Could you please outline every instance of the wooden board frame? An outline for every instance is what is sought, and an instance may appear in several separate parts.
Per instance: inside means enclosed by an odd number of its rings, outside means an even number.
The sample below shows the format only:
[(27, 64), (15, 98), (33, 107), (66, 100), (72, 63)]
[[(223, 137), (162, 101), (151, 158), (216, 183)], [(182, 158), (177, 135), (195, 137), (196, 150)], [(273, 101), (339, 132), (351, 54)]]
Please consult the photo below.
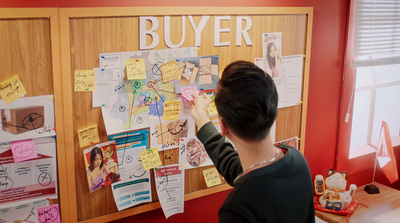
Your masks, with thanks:
[[(60, 164), (65, 164), (62, 168), (66, 170), (66, 165), (75, 167), (75, 156), (66, 154), (74, 154), (74, 145), (73, 106), (72, 80), (70, 34), (70, 19), (76, 18), (105, 17), (149, 16), (163, 16), (182, 15), (183, 12), (188, 15), (300, 15), (307, 15), (304, 71), (303, 80), (303, 88), (300, 137), (300, 150), (304, 154), (308, 92), (309, 73), (313, 14), (313, 9), (309, 7), (293, 8), (281, 7), (277, 8), (261, 7), (127, 7), (121, 8), (118, 7), (114, 8), (64, 8), (60, 9), (60, 34), (62, 78), (64, 85), (62, 89), (63, 101), (63, 109), (64, 127), (63, 131), (65, 139), (62, 141), (65, 149), (65, 156), (59, 158)], [(59, 174), (59, 176), (66, 176), (67, 188), (67, 196), (63, 197), (69, 201), (64, 201), (69, 207), (63, 206), (61, 211), (63, 222), (73, 222), (77, 221), (77, 200), (75, 171), (63, 171), (65, 175)], [(144, 212), (160, 208), (159, 202), (155, 202), (118, 212), (105, 215), (82, 221), (83, 222), (104, 222), (118, 219)], [(194, 192), (189, 194), (185, 194), (185, 200), (189, 200), (215, 193), (232, 188), (228, 185), (224, 184), (219, 186)]]
[(66, 176), (67, 170), (65, 143), (64, 132), (64, 119), (63, 96), (63, 82), (61, 72), (61, 60), (59, 18), (59, 8), (0, 8), (0, 19), (12, 19), (16, 20), (21, 19), (50, 19), (50, 33), (51, 57), (53, 86), (48, 86), (53, 88), (55, 116), (55, 123), (57, 135), (56, 140), (57, 149), (58, 185), (58, 194), (59, 200), (58, 202), (63, 211), (63, 222), (69, 222), (68, 213), (71, 206), (69, 204), (67, 182), (68, 178)]

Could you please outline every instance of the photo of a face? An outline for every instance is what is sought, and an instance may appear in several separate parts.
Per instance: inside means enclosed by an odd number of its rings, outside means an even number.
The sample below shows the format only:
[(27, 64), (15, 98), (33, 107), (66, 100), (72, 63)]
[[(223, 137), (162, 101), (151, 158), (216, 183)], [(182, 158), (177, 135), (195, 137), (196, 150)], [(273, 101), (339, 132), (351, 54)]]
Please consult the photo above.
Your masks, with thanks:
[(109, 185), (120, 180), (120, 174), (118, 166), (118, 160), (116, 154), (116, 146), (115, 141), (108, 141), (110, 142), (101, 143), (87, 149), (83, 151), (84, 156), (89, 189), (90, 194), (91, 193), (101, 188)]
[(282, 57), (281, 59), (282, 51), (282, 37), (281, 33), (264, 33), (263, 36), (263, 62), (264, 66), (263, 70), (274, 79), (277, 79), (282, 77), (282, 67), (281, 63)]

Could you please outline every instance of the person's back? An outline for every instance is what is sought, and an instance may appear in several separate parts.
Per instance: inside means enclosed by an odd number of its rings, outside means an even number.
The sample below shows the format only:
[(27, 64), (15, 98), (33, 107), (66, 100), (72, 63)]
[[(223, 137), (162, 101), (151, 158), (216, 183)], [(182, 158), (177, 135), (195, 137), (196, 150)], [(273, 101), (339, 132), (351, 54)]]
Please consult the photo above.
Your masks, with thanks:
[(235, 182), (234, 189), (229, 195), (219, 212), (220, 222), (314, 222), (314, 216), (313, 196), (311, 178), (307, 163), (302, 155), (296, 149), (287, 147), (282, 149), (287, 151), (285, 156), (278, 161), (270, 165), (252, 171), (242, 177)]
[[(296, 149), (289, 147), (279, 148), (275, 147), (269, 133), (271, 127), (277, 115), (278, 97), (273, 79), (252, 63), (244, 61), (237, 61), (227, 66), (222, 74), (215, 100), (222, 132), (218, 133), (206, 114), (206, 110), (210, 100), (193, 94), (195, 99), (192, 114), (199, 129), (197, 135), (219, 172), (234, 189), (224, 203), (219, 212), (220, 222), (314, 222), (313, 189), (310, 171), (304, 156)], [(231, 144), (226, 142), (224, 135), (235, 145), (236, 151)]]

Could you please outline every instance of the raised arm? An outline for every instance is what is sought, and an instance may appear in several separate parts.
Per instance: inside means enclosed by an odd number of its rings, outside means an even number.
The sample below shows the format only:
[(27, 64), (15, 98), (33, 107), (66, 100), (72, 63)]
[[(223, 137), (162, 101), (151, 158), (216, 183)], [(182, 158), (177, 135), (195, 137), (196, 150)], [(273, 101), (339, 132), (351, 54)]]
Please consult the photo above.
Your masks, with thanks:
[(231, 186), (234, 186), (234, 180), (242, 171), (239, 157), (236, 151), (233, 147), (231, 143), (226, 141), (224, 137), (219, 133), (211, 122), (207, 115), (207, 108), (211, 100), (207, 96), (203, 97), (196, 94), (193, 94), (194, 99), (191, 113), (198, 127), (198, 131), (197, 136), (204, 146), (209, 156), (213, 162), (219, 172)]

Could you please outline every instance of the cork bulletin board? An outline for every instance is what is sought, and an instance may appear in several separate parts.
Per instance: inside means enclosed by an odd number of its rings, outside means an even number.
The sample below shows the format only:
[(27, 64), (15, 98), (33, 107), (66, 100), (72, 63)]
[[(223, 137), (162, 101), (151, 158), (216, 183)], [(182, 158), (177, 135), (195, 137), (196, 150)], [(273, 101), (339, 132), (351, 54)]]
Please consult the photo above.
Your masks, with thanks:
[[(46, 25), (47, 38), (53, 38), (51, 47), (45, 42), (48, 53), (44, 55), (54, 62), (43, 67), (49, 85), (53, 85), (55, 97), (59, 96), (60, 101), (56, 101), (56, 118), (57, 130), (57, 143), (60, 185), (61, 211), (62, 220), (66, 222), (100, 222), (109, 221), (160, 208), (157, 195), (153, 188), (153, 202), (140, 205), (120, 211), (116, 207), (110, 187), (102, 188), (101, 193), (89, 193), (83, 153), (84, 148), (79, 145), (78, 131), (93, 125), (97, 125), (100, 142), (104, 142), (109, 140), (103, 118), (101, 108), (92, 108), (92, 93), (84, 91), (80, 92), (74, 91), (74, 70), (89, 70), (100, 67), (99, 54), (142, 50), (143, 46), (140, 42), (140, 18), (151, 17), (156, 19), (160, 25), (154, 31), (160, 38), (158, 43), (153, 46), (151, 50), (167, 49), (177, 45), (181, 48), (196, 47), (199, 56), (218, 55), (219, 73), (228, 64), (236, 60), (252, 61), (263, 56), (261, 33), (282, 32), (282, 55), (303, 55), (302, 102), (297, 105), (279, 109), (276, 125), (276, 141), (296, 137), (300, 138), (300, 151), (304, 153), (304, 142), (307, 105), (307, 97), (312, 25), (312, 8), (246, 8), (190, 7), (135, 7), (131, 8), (62, 8), (57, 11), (56, 21), (49, 34), (47, 21), (35, 21)], [(202, 171), (210, 167), (201, 167), (185, 171), (185, 201), (226, 190), (232, 188), (224, 182), (220, 185), (208, 188), (203, 179)], [(164, 165), (179, 163), (178, 148), (158, 152)], [(249, 18), (253, 24), (247, 33), (253, 44), (248, 44), (245, 38), (239, 35), (239, 42), (235, 30), (246, 27), (246, 21), (237, 19), (244, 17)], [(209, 16), (200, 37), (196, 35), (188, 16), (198, 25), (204, 16)], [(221, 17), (219, 39), (215, 40), (215, 17)], [(166, 40), (164, 35), (166, 18), (170, 20), (170, 39)], [(154, 42), (154, 37), (146, 34), (145, 41), (147, 46)], [(147, 20), (146, 27), (147, 31), (153, 24)], [(185, 20), (185, 36), (183, 33), (182, 20)], [(38, 95), (48, 94), (52, 92), (37, 92)], [(215, 41), (226, 44), (216, 46)], [(28, 35), (43, 35), (36, 33)]]

